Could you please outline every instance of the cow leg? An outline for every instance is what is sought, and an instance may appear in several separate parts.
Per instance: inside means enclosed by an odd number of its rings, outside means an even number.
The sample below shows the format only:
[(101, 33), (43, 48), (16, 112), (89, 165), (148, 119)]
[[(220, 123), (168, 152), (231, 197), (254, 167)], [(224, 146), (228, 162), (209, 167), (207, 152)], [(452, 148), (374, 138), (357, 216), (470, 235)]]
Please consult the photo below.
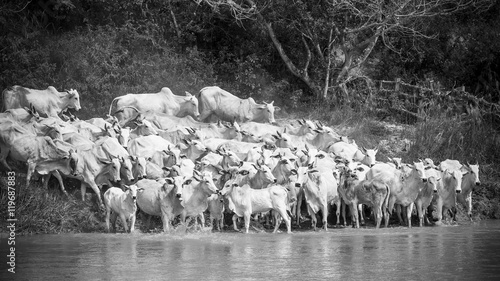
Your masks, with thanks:
[(358, 204), (357, 207), (357, 209), (359, 213), (360, 224), (363, 225), (365, 225), (364, 212), (364, 208), (363, 204)]
[(382, 210), (381, 206), (377, 204), (376, 207), (374, 204), (373, 208), (375, 208), (375, 217), (376, 227), (377, 229), (380, 228), (382, 217)]
[(29, 160), (27, 161), (28, 167), (26, 179), (26, 185), (28, 188), (33, 172), (35, 171), (36, 165), (37, 164), (32, 161), (33, 160)]
[(135, 228), (136, 214), (135, 212), (131, 215), (130, 220), (130, 233), (134, 232)]
[(219, 216), (218, 226), (218, 230), (221, 231), (223, 230), (224, 226), (224, 216), (222, 212), (220, 218)]
[(473, 221), (472, 216), (472, 192), (470, 192), (467, 196), (465, 200), (467, 205), (466, 207), (467, 209), (467, 213), (469, 218), (471, 222)]
[(85, 197), (86, 193), (87, 184), (82, 181), (81, 184), (81, 200), (84, 201), (85, 201)]
[(413, 211), (414, 204), (413, 202), (409, 204), (410, 205), (405, 208), (407, 208), (407, 212), (406, 216), (407, 215), (408, 226), (409, 228), (413, 227), (411, 225), (411, 218)]
[(323, 227), (326, 232), (328, 229), (328, 225), (327, 221), (328, 215), (328, 203), (327, 205), (325, 201), (325, 203), (322, 208), (322, 217)]
[(396, 211), (400, 225), (404, 225), (404, 219), (402, 217), (401, 212), (402, 212), (400, 204), (397, 204), (396, 207)]
[(110, 207), (106, 206), (106, 217), (105, 219), (107, 232), (109, 233), (110, 231), (110, 215), (111, 211)]
[(233, 227), (235, 231), (239, 231), (238, 227), (237, 226), (237, 221), (238, 217), (235, 213), (232, 218), (233, 223)]
[(8, 164), (6, 160), (8, 155), (10, 151), (11, 150), (7, 147), (2, 145), (0, 145), (0, 161), (4, 166), (7, 170), (8, 171), (12, 171), (11, 167)]
[(244, 219), (245, 229), (245, 233), (249, 233), (249, 229), (251, 213), (250, 212), (246, 212), (245, 214), (244, 212)]
[(58, 180), (60, 187), (61, 192), (65, 195), (68, 196), (69, 196), (65, 189), (62, 177), (60, 173), (57, 170), (50, 173), (53, 175), (54, 175), (54, 177)]
[(99, 205), (102, 209), (103, 203), (101, 196), (99, 187), (93, 182), (91, 180), (90, 185), (90, 186), (95, 193), (98, 199)]
[(214, 229), (214, 223), (216, 219), (214, 215), (211, 213), (209, 215), (209, 219), (212, 232)]
[(111, 222), (114, 234), (115, 233), (117, 232), (116, 223), (118, 216), (118, 214), (113, 212), (111, 215)]
[(424, 215), (423, 205), (421, 200), (418, 200), (416, 203), (416, 207), (419, 220), (419, 226), (422, 227), (423, 227)]
[(50, 173), (46, 175), (42, 175), (42, 178), (43, 188), (48, 191), (48, 183), (50, 179), (51, 174)]
[(345, 227), (347, 226), (346, 219), (346, 207), (347, 205), (343, 199), (341, 199), (342, 214), (343, 222), (343, 226)]
[(286, 206), (282, 206), (276, 209), (277, 212), (274, 212), (276, 221), (275, 228), (273, 232), (273, 233), (277, 233), (276, 232), (279, 227), (280, 223), (279, 224), (278, 213), (282, 217), (285, 222), (287, 229), (287, 233), (291, 233), (291, 217), (290, 219), (286, 211)]
[[(163, 227), (163, 232), (171, 231), (170, 230), (170, 220), (168, 216), (162, 210), (162, 215), (161, 215)], [(149, 230), (150, 220), (152, 216), (149, 216), (148, 223), (148, 228)]]
[(442, 224), (443, 212), (443, 203), (441, 199), (439, 197), (437, 200), (436, 208), (437, 218), (436, 225), (438, 225)]
[(314, 230), (315, 231), (317, 231), (317, 220), (316, 215), (308, 204), (308, 212), (311, 217), (311, 223)]
[(204, 212), (200, 213), (199, 217), (201, 221), (201, 226), (203, 230), (205, 227), (205, 218), (203, 213)]
[(296, 212), (296, 223), (297, 227), (300, 227), (300, 221), (302, 217), (301, 210), (301, 208), (303, 197), (302, 193), (299, 193), (297, 199), (296, 206), (295, 204)]
[(426, 225), (431, 225), (431, 223), (429, 219), (429, 217), (427, 213), (428, 209), (425, 209), (423, 210), (424, 214), (424, 221)]
[(129, 232), (128, 223), (127, 225), (127, 220), (124, 214), (120, 214), (119, 216), (124, 228), (124, 232), (127, 233)]
[(353, 226), (356, 228), (360, 228), (359, 217), (358, 209), (357, 208), (357, 204), (354, 202), (352, 202), (350, 206), (350, 209), (352, 213), (353, 222)]

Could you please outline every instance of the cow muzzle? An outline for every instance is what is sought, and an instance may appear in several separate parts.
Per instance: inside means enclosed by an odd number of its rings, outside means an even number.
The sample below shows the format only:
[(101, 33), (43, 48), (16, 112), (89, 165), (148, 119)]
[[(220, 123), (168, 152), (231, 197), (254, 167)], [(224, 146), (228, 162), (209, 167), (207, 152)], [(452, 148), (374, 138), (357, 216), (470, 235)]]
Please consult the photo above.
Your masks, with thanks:
[(181, 194), (176, 194), (177, 199), (178, 198), (181, 198)]
[(427, 178), (423, 178), (422, 181), (423, 182), (425, 183), (429, 180)]
[(295, 183), (295, 187), (299, 187), (300, 188), (301, 187), (301, 183)]
[(274, 178), (273, 183), (277, 183), (277, 179), (275, 179)]
[(433, 193), (437, 193), (437, 190), (433, 190)]
[(479, 182), (475, 182), (476, 187), (477, 186), (480, 186), (482, 184)]
[(456, 190), (456, 194), (460, 194), (461, 192), (461, 190)]
[(142, 178), (142, 179), (146, 179), (147, 177), (147, 175), (143, 175)]

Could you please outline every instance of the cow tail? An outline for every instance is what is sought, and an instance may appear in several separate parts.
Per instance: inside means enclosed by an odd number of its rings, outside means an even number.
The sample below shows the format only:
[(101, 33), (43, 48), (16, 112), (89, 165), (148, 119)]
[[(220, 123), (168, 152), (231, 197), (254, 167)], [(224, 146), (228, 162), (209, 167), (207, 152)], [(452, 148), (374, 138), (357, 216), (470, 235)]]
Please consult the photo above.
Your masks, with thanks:
[[(387, 210), (388, 209), (388, 205), (390, 196), (390, 189), (388, 185), (386, 183), (385, 185), (386, 190), (387, 188), (387, 193), (384, 199), (383, 204), (383, 208), (385, 208), (388, 212), (390, 210)], [(389, 214), (390, 213), (392, 212), (389, 212)]]

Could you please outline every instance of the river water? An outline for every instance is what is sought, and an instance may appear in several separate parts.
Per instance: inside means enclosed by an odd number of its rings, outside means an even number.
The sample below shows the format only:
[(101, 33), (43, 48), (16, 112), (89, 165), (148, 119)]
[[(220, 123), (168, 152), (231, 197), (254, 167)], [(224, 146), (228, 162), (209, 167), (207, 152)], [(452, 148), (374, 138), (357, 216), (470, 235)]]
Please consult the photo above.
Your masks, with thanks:
[(372, 228), (356, 229), (349, 228), (331, 229), (327, 232), (302, 231), (291, 234), (252, 233), (246, 234), (231, 232), (216, 233), (204, 232), (195, 233), (155, 234), (134, 233), (130, 234), (71, 234), (18, 237), (16, 241), (16, 274), (7, 273), (6, 265), (7, 239), (1, 239), (1, 265), (0, 280), (147, 280), (341, 280), (431, 280), (441, 278), (448, 280), (500, 280), (500, 221), (491, 220), (456, 226), (404, 228), (400, 227), (376, 230)]

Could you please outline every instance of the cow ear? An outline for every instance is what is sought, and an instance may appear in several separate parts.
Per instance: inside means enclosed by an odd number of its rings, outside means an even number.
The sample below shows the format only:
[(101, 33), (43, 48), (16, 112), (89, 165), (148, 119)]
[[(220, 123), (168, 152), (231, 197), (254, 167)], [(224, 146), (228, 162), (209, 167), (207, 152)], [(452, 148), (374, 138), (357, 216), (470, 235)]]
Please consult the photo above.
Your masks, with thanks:
[(280, 107), (276, 106), (274, 106), (275, 113), (276, 111), (280, 111), (282, 109)]
[(173, 178), (167, 177), (166, 179), (165, 177), (165, 181), (169, 184), (174, 184), (174, 182)]
[(192, 95), (192, 94), (186, 91), (185, 92), (185, 96), (187, 97), (191, 97)]

